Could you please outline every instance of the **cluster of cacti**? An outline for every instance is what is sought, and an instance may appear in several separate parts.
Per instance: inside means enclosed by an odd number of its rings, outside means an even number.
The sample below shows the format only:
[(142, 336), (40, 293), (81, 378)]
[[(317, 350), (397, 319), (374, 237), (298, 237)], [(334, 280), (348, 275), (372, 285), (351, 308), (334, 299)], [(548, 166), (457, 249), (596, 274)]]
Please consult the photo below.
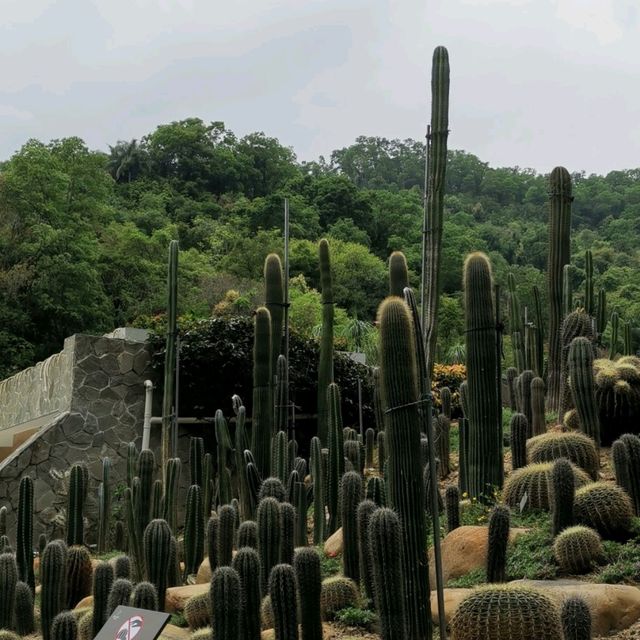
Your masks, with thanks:
[(476, 589), (459, 604), (450, 622), (451, 640), (525, 640), (532, 638), (539, 640), (563, 640), (559, 609), (554, 600), (542, 591), (522, 586), (503, 585), (491, 585)]
[(564, 529), (554, 540), (553, 549), (554, 556), (562, 571), (571, 574), (579, 574), (589, 572), (594, 565), (603, 559), (604, 552), (599, 534), (594, 530), (588, 527), (578, 525)]
[[(503, 489), (503, 499), (506, 504), (513, 508), (550, 510), (550, 491), (552, 463), (534, 463), (521, 468), (515, 471), (508, 477)], [(591, 478), (582, 470), (574, 466), (573, 469), (576, 489), (591, 482)], [(526, 494), (526, 501), (522, 506), (521, 503)]]
[(576, 523), (593, 528), (605, 539), (626, 539), (630, 533), (633, 514), (633, 505), (627, 493), (620, 487), (602, 482), (597, 482), (583, 486), (576, 490), (574, 505), (574, 514)]
[(550, 432), (533, 438), (526, 442), (527, 455), (529, 462), (534, 463), (550, 462), (559, 458), (565, 458), (587, 473), (595, 480), (597, 477), (600, 464), (598, 451), (595, 442), (584, 434), (577, 432)]

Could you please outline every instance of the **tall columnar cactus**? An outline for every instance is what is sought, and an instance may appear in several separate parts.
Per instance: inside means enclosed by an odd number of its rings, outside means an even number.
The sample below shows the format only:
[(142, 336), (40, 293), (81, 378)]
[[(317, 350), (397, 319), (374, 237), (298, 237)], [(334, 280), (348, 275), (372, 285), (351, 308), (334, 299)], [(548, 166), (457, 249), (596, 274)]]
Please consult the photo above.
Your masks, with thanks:
[(294, 558), (294, 568), (296, 577), (300, 607), (300, 618), (302, 634), (302, 640), (322, 640), (323, 636), (320, 601), (322, 584), (320, 558), (316, 550), (309, 547), (296, 550)]
[(279, 504), (280, 516), (280, 544), (279, 563), (291, 564), (293, 562), (295, 526), (295, 511), (292, 505), (286, 501)]
[(343, 572), (345, 576), (353, 579), (357, 584), (360, 580), (360, 566), (357, 515), (358, 506), (363, 499), (363, 488), (362, 477), (356, 472), (347, 472), (342, 476), (341, 495), (341, 515), (343, 538)]
[(278, 478), (272, 477), (264, 480), (261, 485), (259, 493), (259, 501), (267, 497), (273, 497), (279, 502), (283, 502), (286, 498), (286, 492), (283, 484)]
[(532, 420), (531, 427), (531, 435), (534, 436), (540, 435), (546, 432), (545, 405), (545, 387), (544, 380), (540, 377), (534, 377), (531, 381), (530, 387), (531, 397), (531, 416)]
[[(217, 487), (217, 503), (221, 505), (228, 504), (232, 499), (231, 475), (227, 466), (227, 460), (230, 452), (233, 446), (226, 421), (221, 410), (217, 410), (214, 417), (214, 422), (217, 447), (217, 470), (218, 474)], [(270, 435), (268, 446), (270, 450)]]
[(0, 509), (0, 536), (5, 536), (7, 531), (7, 516), (8, 510), (6, 506), (2, 506)]
[(286, 357), (281, 354), (277, 357), (276, 366), (276, 379), (277, 381), (275, 395), (275, 415), (274, 430), (288, 432), (288, 417), (289, 413), (288, 400), (288, 383), (287, 370), (288, 366)]
[(14, 615), (15, 629), (20, 636), (30, 635), (35, 631), (34, 601), (34, 597), (29, 585), (23, 582), (18, 582), (16, 586), (15, 595), (15, 608)]
[(384, 474), (385, 472), (386, 455), (385, 436), (385, 431), (379, 431), (377, 435), (378, 464), (378, 470), (380, 474)]
[(240, 577), (232, 567), (220, 567), (213, 572), (210, 590), (213, 636), (213, 640), (235, 640), (239, 638), (241, 595)]
[(563, 603), (561, 613), (561, 619), (563, 630), (564, 640), (591, 640), (592, 636), (592, 625), (591, 612), (589, 606), (584, 599), (579, 596), (569, 596)]
[(126, 578), (116, 578), (113, 583), (108, 599), (107, 606), (107, 617), (109, 617), (119, 605), (129, 606), (133, 587), (132, 582)]
[(114, 580), (114, 571), (112, 565), (107, 562), (99, 562), (94, 571), (93, 590), (93, 616), (92, 620), (93, 632), (93, 637), (95, 638), (108, 619), (108, 602), (109, 596)]
[(534, 373), (530, 370), (524, 370), (516, 380), (516, 387), (519, 406), (519, 411), (526, 416), (529, 427), (528, 437), (531, 437), (532, 433), (532, 406), (531, 385), (534, 378)]
[(298, 640), (297, 599), (297, 592), (295, 574), (292, 566), (288, 564), (278, 564), (271, 571), (269, 582), (269, 590), (274, 619), (275, 640)]
[(131, 597), (131, 606), (137, 608), (155, 611), (159, 611), (159, 605), (157, 589), (151, 582), (143, 581), (136, 584)]
[(371, 557), (369, 553), (370, 523), (370, 518), (374, 511), (380, 507), (370, 499), (365, 499), (360, 502), (357, 511), (357, 517), (358, 539), (359, 543), (358, 550), (359, 556), (360, 574), (366, 596), (369, 601), (373, 602), (374, 598), (373, 570)]
[(618, 352), (619, 323), (619, 314), (614, 311), (611, 315), (611, 336), (609, 348), (609, 358), (613, 360)]
[(209, 560), (211, 571), (214, 571), (218, 566), (218, 547), (219, 525), (219, 519), (217, 513), (213, 512), (210, 517), (207, 523), (206, 537), (207, 541), (207, 555)]
[(137, 580), (141, 580), (144, 575), (144, 559), (143, 542), (142, 538), (139, 534), (136, 518), (133, 490), (131, 487), (127, 487), (124, 492), (124, 507), (126, 522), (126, 526), (128, 541), (128, 551), (133, 561), (134, 575)]
[(111, 517), (111, 484), (110, 480), (111, 470), (111, 458), (105, 457), (102, 462), (102, 481), (99, 490), (99, 505), (98, 528), (98, 552), (103, 553), (107, 551), (109, 546), (109, 541)]
[(78, 636), (78, 625), (76, 619), (76, 617), (72, 611), (65, 611), (58, 614), (53, 621), (51, 632), (51, 640), (76, 640)]
[(575, 491), (575, 479), (572, 465), (566, 458), (560, 458), (554, 462), (551, 472), (551, 499), (552, 521), (552, 532), (555, 537), (563, 530), (573, 525), (574, 519), (573, 511)]
[(446, 488), (444, 501), (447, 525), (446, 529), (449, 533), (460, 526), (460, 496), (458, 487), (454, 485), (451, 485)]
[(15, 557), (12, 553), (4, 553), (0, 555), (0, 629), (12, 629), (15, 600), (16, 587), (18, 580), (18, 570)]
[(136, 522), (140, 538), (144, 537), (144, 532), (151, 518), (152, 493), (153, 487), (153, 479), (155, 468), (155, 456), (151, 450), (142, 450), (139, 455), (138, 462), (138, 477), (140, 481), (138, 494), (135, 496), (136, 510)]
[(506, 579), (506, 558), (510, 527), (510, 513), (509, 508), (503, 505), (496, 505), (493, 509), (489, 518), (488, 537), (487, 570), (487, 583), (493, 583), (504, 582)]
[(386, 508), (382, 508), (373, 512), (370, 518), (369, 547), (369, 553), (372, 563), (375, 601), (376, 609), (380, 618), (380, 631), (382, 640), (403, 640), (408, 637), (407, 630), (409, 626), (406, 609), (406, 601), (404, 592), (405, 586), (402, 575), (402, 542), (399, 518), (393, 510)]
[(169, 569), (167, 560), (170, 554), (171, 538), (171, 531), (166, 521), (161, 519), (151, 520), (144, 533), (144, 542), (145, 564), (147, 580), (155, 586), (156, 588), (160, 610), (164, 610), (165, 596), (167, 585)]
[(571, 277), (571, 264), (565, 264), (562, 271), (562, 317), (565, 317), (574, 310), (573, 299), (573, 293)]
[(279, 478), (282, 483), (286, 484), (289, 474), (288, 446), (287, 435), (284, 431), (279, 431), (276, 435), (273, 445), (272, 456), (272, 472), (275, 477)]
[(570, 238), (572, 190), (571, 176), (564, 167), (555, 167), (550, 175), (550, 193), (549, 246), (547, 272), (548, 276), (549, 318), (548, 405), (551, 410), (557, 411), (560, 405), (561, 371), (561, 325), (563, 317), (563, 268), (570, 263)]
[[(210, 453), (206, 453), (203, 458), (203, 470), (202, 491), (203, 515), (205, 522), (209, 518), (212, 510), (215, 486), (214, 485), (214, 477), (215, 473), (213, 465), (213, 458)], [(236, 468), (240, 469), (242, 465), (238, 464)], [(238, 429), (237, 424), (235, 429)]]
[(251, 450), (255, 458), (256, 465), (262, 477), (270, 476), (272, 415), (273, 408), (271, 389), (271, 319), (269, 311), (263, 307), (256, 310), (254, 329), (253, 371), (253, 402), (252, 443)]
[(271, 253), (266, 257), (264, 267), (265, 297), (265, 306), (269, 311), (271, 318), (271, 364), (272, 368), (271, 379), (275, 379), (278, 360), (281, 353), (283, 329), (284, 303), (283, 269), (280, 258), (276, 253)]
[(204, 556), (204, 539), (205, 535), (204, 514), (202, 504), (202, 493), (200, 485), (194, 484), (189, 487), (187, 495), (185, 516), (184, 537), (185, 576), (196, 574)]
[(203, 478), (204, 472), (203, 468), (204, 448), (204, 439), (201, 437), (190, 437), (189, 458), (189, 463), (191, 479), (191, 485), (203, 486)]
[(600, 428), (599, 415), (595, 397), (593, 371), (593, 347), (591, 341), (583, 337), (577, 337), (571, 343), (568, 356), (569, 377), (572, 395), (580, 421), (582, 431), (594, 440), (599, 447), (600, 441)]
[(368, 428), (365, 432), (365, 467), (368, 469), (372, 469), (374, 466), (374, 457), (375, 439), (376, 437), (375, 432), (372, 428)]
[(378, 433), (383, 432), (385, 427), (384, 414), (384, 407), (383, 409), (380, 388), (380, 382), (379, 367), (374, 367), (372, 371), (373, 399), (375, 422)]
[(430, 378), (435, 359), (437, 328), (437, 321), (440, 292), (441, 256), (443, 224), (444, 194), (446, 178), (449, 96), (450, 69), (447, 48), (439, 46), (433, 51), (431, 88), (432, 96), (430, 133), (428, 143), (428, 157), (426, 183), (425, 212), (423, 226), (424, 238), (422, 256), (422, 317), (424, 326), (427, 373)]
[(260, 640), (261, 633), (260, 608), (261, 604), (260, 583), (260, 564), (259, 557), (255, 549), (247, 547), (240, 547), (233, 560), (232, 567), (237, 572), (240, 582), (240, 607), (239, 640)]
[(374, 502), (379, 507), (387, 506), (387, 497), (385, 481), (383, 478), (374, 476), (367, 481), (366, 492), (366, 499)]
[(441, 413), (448, 418), (451, 419), (452, 413), (452, 396), (451, 391), (449, 387), (443, 387), (440, 389)]
[(296, 513), (295, 522), (295, 543), (296, 547), (302, 547), (308, 545), (307, 526), (308, 501), (306, 485), (302, 482), (295, 483), (295, 509)]
[(177, 331), (178, 265), (178, 240), (172, 240), (169, 245), (168, 269), (167, 278), (167, 327), (165, 353), (162, 416), (161, 461), (163, 470), (166, 470), (168, 461), (171, 456), (172, 424), (174, 415), (175, 377)]
[[(509, 300), (509, 325), (512, 336), (515, 332), (519, 332), (522, 337), (524, 334), (524, 324), (521, 311), (520, 301), (516, 289), (516, 284), (514, 275), (510, 272), (507, 277)], [(519, 355), (516, 359), (517, 361), (519, 357), (524, 362), (524, 354)]]
[(91, 557), (88, 549), (84, 546), (73, 546), (68, 549), (67, 564), (67, 599), (65, 608), (69, 609), (73, 609), (82, 599), (91, 594), (93, 578), (93, 569)]
[(230, 566), (232, 562), (233, 552), (236, 536), (236, 513), (232, 506), (227, 504), (220, 507), (218, 514), (217, 543), (217, 566)]
[(499, 410), (495, 375), (496, 369), (496, 342), (495, 315), (493, 309), (491, 266), (487, 257), (479, 252), (467, 256), (464, 269), (465, 323), (466, 338), (469, 434), (468, 462), (469, 476), (468, 481), (470, 497), (486, 500), (492, 495), (495, 487), (501, 487), (503, 480), (502, 449), (502, 430), (498, 420)]
[(607, 309), (606, 300), (606, 291), (604, 288), (600, 288), (598, 294), (595, 316), (596, 322), (596, 330), (600, 341), (600, 338), (606, 329), (607, 323), (607, 317), (606, 313)]
[(510, 424), (510, 440), (512, 460), (512, 469), (515, 470), (520, 468), (526, 466), (527, 462), (526, 443), (529, 429), (526, 417), (523, 413), (515, 413), (511, 415)]
[(587, 249), (585, 253), (585, 281), (584, 308), (586, 313), (590, 315), (594, 315), (594, 297), (593, 274), (593, 259), (591, 250)]
[(33, 551), (33, 481), (29, 476), (25, 476), (20, 480), (19, 491), (18, 512), (17, 516), (16, 555), (18, 570), (18, 580), (28, 583), (33, 593), (35, 593), (35, 585)]
[(254, 549), (258, 549), (258, 532), (257, 523), (254, 521), (246, 520), (240, 524), (237, 534), (238, 542), (238, 549), (245, 547), (249, 547)]
[(623, 326), (623, 334), (624, 354), (625, 356), (634, 355), (632, 340), (631, 323), (627, 321)]
[(393, 251), (389, 258), (389, 295), (394, 296), (403, 297), (404, 289), (409, 286), (408, 271), (407, 262), (404, 254), (399, 251)]
[(280, 521), (280, 503), (274, 498), (268, 497), (261, 500), (258, 506), (257, 514), (258, 536), (258, 551), (260, 558), (260, 581), (262, 594), (266, 596), (269, 577), (271, 570), (279, 561), (281, 536)]
[(164, 518), (168, 523), (172, 531), (177, 531), (177, 502), (178, 490), (181, 472), (181, 460), (178, 458), (171, 458), (168, 462), (165, 485), (165, 492), (163, 504), (164, 512)]
[(314, 530), (313, 539), (315, 546), (320, 544), (324, 541), (325, 521), (325, 488), (323, 480), (321, 443), (319, 438), (314, 436), (311, 441), (311, 476), (313, 484), (314, 516)]
[(328, 533), (333, 533), (339, 526), (340, 519), (339, 508), (339, 488), (341, 479), (344, 472), (344, 445), (342, 429), (341, 401), (339, 387), (334, 383), (330, 383), (327, 390), (327, 420), (329, 429), (328, 436), (329, 461), (328, 470), (327, 504), (329, 512), (329, 518)]
[(533, 288), (534, 304), (535, 332), (536, 339), (535, 356), (532, 366), (535, 372), (536, 376), (542, 376), (544, 371), (544, 327), (541, 294), (539, 288), (535, 284)]
[(86, 491), (85, 486), (85, 478), (83, 469), (81, 465), (76, 464), (71, 467), (69, 481), (67, 518), (67, 531), (66, 540), (68, 545), (80, 545), (84, 543), (84, 518), (83, 514)]
[(378, 313), (380, 336), (381, 385), (383, 402), (387, 409), (386, 445), (388, 450), (387, 469), (388, 494), (390, 506), (397, 510), (401, 525), (406, 607), (408, 622), (409, 637), (419, 640), (431, 637), (431, 619), (429, 605), (429, 581), (426, 548), (426, 524), (424, 508), (425, 503), (420, 454), (420, 430), (421, 420), (418, 410), (418, 397), (417, 374), (412, 320), (407, 306), (401, 299), (391, 297), (383, 302)]
[(326, 239), (322, 239), (319, 244), (319, 257), (320, 281), (322, 300), (322, 330), (320, 344), (320, 352), (318, 370), (318, 394), (317, 398), (318, 428), (318, 436), (323, 444), (328, 443), (329, 413), (327, 389), (334, 379), (333, 362), (334, 304), (329, 245)]
[[(636, 515), (640, 515), (640, 437), (633, 434), (625, 434), (617, 441), (623, 445), (626, 455), (624, 458), (626, 465), (626, 470), (624, 475), (627, 479), (625, 489), (629, 495), (634, 505), (634, 511)], [(616, 477), (618, 477), (617, 465), (616, 467)]]
[(41, 611), (42, 630), (43, 640), (50, 640), (50, 632), (53, 620), (57, 614), (65, 608), (66, 600), (66, 577), (67, 549), (65, 544), (60, 539), (49, 543), (46, 547), (40, 563), (41, 603), (40, 607)]

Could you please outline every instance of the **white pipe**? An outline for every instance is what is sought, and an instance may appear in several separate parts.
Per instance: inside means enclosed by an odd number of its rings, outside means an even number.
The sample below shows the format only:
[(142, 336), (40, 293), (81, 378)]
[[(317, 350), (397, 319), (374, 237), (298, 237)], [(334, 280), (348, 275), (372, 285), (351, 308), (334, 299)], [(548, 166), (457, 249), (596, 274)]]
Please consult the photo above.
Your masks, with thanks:
[(149, 449), (150, 441), (151, 421), (152, 415), (152, 408), (153, 392), (154, 386), (151, 380), (147, 380), (144, 382), (145, 390), (145, 401), (144, 416), (143, 429), (142, 450), (146, 450)]

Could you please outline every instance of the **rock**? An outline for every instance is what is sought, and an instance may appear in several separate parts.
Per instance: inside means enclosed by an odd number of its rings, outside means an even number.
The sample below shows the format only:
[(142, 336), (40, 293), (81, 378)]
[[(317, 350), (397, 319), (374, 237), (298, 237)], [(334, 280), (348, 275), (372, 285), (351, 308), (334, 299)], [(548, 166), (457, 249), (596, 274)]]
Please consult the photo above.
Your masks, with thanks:
[[(454, 612), (462, 600), (473, 591), (473, 589), (467, 588), (445, 588), (444, 591), (445, 617), (446, 623), (448, 624)], [(434, 586), (432, 586), (431, 597), (430, 601), (433, 621), (435, 626), (439, 620), (438, 613), (437, 594)]]
[[(460, 526), (445, 536), (441, 544), (442, 553), (443, 577), (445, 585), (448, 581), (462, 576), (475, 569), (481, 568), (486, 565), (488, 538), (488, 526)], [(433, 549), (429, 550), (430, 585), (435, 585), (435, 566)], [(528, 532), (528, 529), (520, 528), (511, 528), (510, 537), (511, 542), (519, 535)]]
[(324, 550), (325, 554), (329, 557), (335, 557), (341, 554), (343, 546), (343, 541), (342, 528), (339, 528), (326, 540), (324, 546)]
[(263, 630), (261, 633), (261, 640), (275, 640), (275, 630), (273, 629), (266, 629), (268, 630)]
[(161, 633), (160, 638), (166, 640), (188, 640), (190, 637), (190, 630), (186, 628), (179, 627), (168, 623)]
[(199, 568), (196, 577), (196, 584), (208, 584), (211, 582), (212, 574), (209, 559), (208, 557), (204, 559)]
[(78, 602), (74, 609), (77, 610), (82, 609), (93, 608), (93, 595), (88, 595)]
[(587, 603), (591, 611), (593, 636), (607, 636), (612, 632), (624, 630), (640, 620), (640, 589), (634, 586), (586, 583), (576, 580), (568, 580), (546, 581), (522, 580), (514, 581), (513, 584), (524, 584), (542, 589), (557, 600), (559, 606), (568, 596), (581, 596)]
[(205, 593), (209, 590), (209, 584), (197, 584), (193, 585), (188, 585), (168, 588), (166, 592), (165, 609), (166, 613), (175, 613), (183, 611), (186, 602), (191, 596), (198, 595)]

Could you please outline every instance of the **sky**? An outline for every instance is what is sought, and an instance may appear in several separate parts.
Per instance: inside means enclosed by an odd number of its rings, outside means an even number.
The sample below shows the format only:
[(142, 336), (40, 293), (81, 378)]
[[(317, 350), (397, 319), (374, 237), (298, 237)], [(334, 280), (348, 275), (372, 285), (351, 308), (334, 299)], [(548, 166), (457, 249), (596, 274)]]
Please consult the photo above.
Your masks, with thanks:
[(77, 135), (92, 148), (106, 150), (118, 140), (139, 139), (160, 124), (188, 117), (223, 122), (238, 135), (260, 130), (293, 148), (300, 160), (313, 160), (352, 143), (360, 135), (423, 139), (429, 117), (431, 53), (438, 44), (448, 47), (451, 67), (450, 130), (449, 147), (473, 153), (493, 166), (521, 166), (544, 172), (561, 163), (571, 171), (602, 172), (640, 166), (640, 2), (633, 0), (233, 0), (0, 0), (0, 159), (7, 158), (29, 138), (47, 140)]

